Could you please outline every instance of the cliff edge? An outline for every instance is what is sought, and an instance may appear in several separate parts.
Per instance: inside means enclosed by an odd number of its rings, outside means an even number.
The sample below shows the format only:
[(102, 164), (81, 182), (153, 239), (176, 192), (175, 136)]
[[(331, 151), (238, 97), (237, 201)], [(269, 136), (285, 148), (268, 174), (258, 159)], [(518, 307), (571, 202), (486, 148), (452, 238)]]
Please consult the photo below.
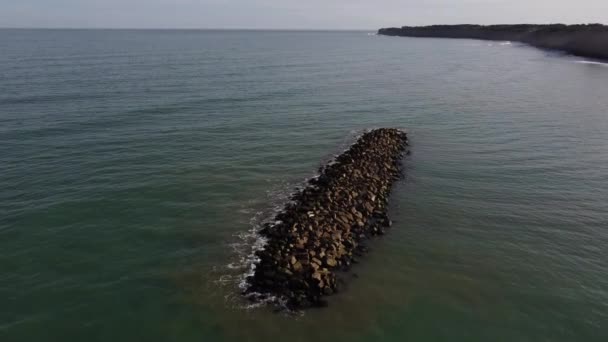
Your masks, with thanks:
[(540, 48), (557, 50), (578, 56), (608, 60), (608, 26), (599, 24), (566, 25), (562, 24), (540, 25), (521, 24), (521, 25), (439, 25), (412, 27), (406, 26), (399, 28), (383, 28), (378, 31), (379, 35), (413, 37), (460, 38), (522, 42)]

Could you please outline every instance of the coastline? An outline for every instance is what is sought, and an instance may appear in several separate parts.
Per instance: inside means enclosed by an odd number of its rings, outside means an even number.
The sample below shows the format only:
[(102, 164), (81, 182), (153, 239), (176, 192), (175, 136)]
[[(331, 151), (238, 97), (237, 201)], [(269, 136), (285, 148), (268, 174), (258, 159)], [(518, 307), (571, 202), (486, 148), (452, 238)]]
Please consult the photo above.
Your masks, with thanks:
[(378, 31), (378, 35), (410, 37), (472, 39), (521, 42), (542, 49), (558, 50), (572, 55), (602, 60), (608, 60), (608, 26), (600, 24), (567, 25), (561, 24), (540, 25), (523, 24), (519, 25), (443, 25), (421, 26), (416, 27), (404, 26), (400, 28), (383, 28)]

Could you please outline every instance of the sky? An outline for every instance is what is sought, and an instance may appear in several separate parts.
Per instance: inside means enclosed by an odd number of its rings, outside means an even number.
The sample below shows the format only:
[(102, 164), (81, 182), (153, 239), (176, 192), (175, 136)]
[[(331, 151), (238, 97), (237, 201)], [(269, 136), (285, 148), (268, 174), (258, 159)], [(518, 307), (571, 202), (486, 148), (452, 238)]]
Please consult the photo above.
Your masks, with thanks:
[(381, 27), (413, 25), (474, 23), (479, 24), (544, 23), (608, 23), (608, 0), (0, 0), (0, 27), (77, 28), (199, 28), (300, 29), (358, 29), (375, 30)]

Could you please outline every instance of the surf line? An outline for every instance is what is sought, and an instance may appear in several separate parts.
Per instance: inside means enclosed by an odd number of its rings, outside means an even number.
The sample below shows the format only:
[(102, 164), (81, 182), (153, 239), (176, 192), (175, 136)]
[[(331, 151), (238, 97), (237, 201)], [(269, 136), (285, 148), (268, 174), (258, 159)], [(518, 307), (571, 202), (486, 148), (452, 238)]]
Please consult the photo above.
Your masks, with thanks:
[(267, 224), (258, 232), (266, 242), (263, 248), (255, 252), (256, 261), (253, 266), (253, 272), (247, 276), (244, 295), (252, 301), (264, 302), (273, 301), (292, 310), (326, 305), (325, 297), (338, 291), (340, 286), (339, 271), (347, 271), (354, 262), (368, 250), (363, 242), (373, 236), (382, 235), (392, 223), (385, 212), (393, 183), (402, 177), (401, 164), (404, 154), (409, 154), (407, 134), (402, 130), (391, 128), (380, 128), (365, 132), (352, 146), (332, 161), (319, 169), (319, 175), (309, 181), (306, 187), (293, 195), (292, 200), (274, 217), (274, 223)]

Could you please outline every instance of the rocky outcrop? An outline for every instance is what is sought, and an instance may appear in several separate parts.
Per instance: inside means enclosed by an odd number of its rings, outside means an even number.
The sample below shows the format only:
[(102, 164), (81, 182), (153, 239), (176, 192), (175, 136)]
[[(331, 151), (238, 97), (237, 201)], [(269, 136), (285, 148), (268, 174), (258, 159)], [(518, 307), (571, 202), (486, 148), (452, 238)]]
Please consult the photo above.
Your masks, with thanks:
[(275, 223), (266, 225), (260, 232), (267, 240), (265, 248), (255, 253), (258, 259), (253, 275), (247, 278), (248, 287), (244, 294), (254, 301), (273, 297), (286, 303), (289, 308), (293, 309), (325, 305), (322, 297), (338, 291), (339, 283), (337, 276), (339, 270), (346, 270), (366, 249), (362, 242), (370, 236), (382, 235), (391, 223), (385, 212), (392, 185), (401, 176), (400, 161), (407, 145), (407, 138), (405, 132), (395, 129), (376, 129), (363, 134), (351, 147), (332, 162), (320, 169), (319, 176), (310, 180), (308, 186), (293, 196), (292, 200), (275, 218)]
[(378, 31), (379, 35), (417, 37), (462, 38), (522, 42), (540, 48), (559, 50), (574, 55), (599, 59), (608, 59), (608, 26), (599, 24), (573, 25), (554, 24), (550, 25), (533, 25), (523, 24), (521, 25), (492, 25), (488, 26), (476, 25), (440, 25), (413, 27), (406, 26), (399, 28), (383, 28)]

